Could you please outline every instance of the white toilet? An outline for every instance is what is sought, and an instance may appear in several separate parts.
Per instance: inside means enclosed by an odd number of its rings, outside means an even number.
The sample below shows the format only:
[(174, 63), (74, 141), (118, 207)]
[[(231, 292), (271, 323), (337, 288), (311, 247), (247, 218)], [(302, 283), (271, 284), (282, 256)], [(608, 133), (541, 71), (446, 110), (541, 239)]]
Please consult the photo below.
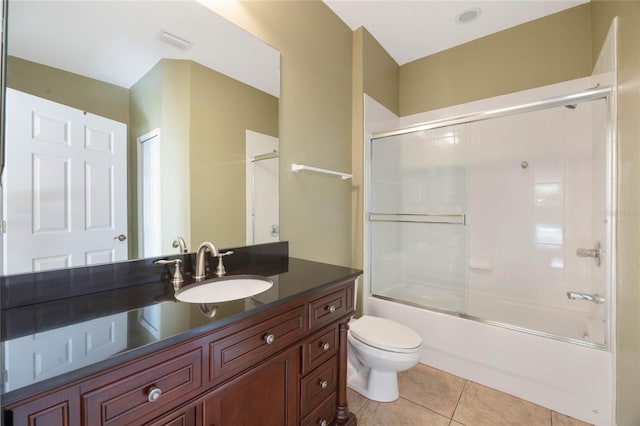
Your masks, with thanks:
[(399, 397), (397, 377), (398, 372), (407, 370), (415, 366), (420, 358), (422, 346), (422, 339), (415, 331), (401, 324), (382, 318), (365, 315), (358, 319), (354, 319), (349, 323), (348, 342), (348, 359), (347, 382), (349, 387), (369, 399), (381, 402), (395, 401)]

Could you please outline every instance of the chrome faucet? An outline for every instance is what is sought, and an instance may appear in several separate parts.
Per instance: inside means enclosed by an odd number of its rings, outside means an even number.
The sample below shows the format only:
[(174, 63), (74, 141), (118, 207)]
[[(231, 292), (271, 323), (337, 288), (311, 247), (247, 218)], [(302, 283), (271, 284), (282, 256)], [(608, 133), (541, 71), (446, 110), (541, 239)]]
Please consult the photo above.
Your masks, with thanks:
[(218, 257), (219, 255), (218, 251), (214, 244), (208, 241), (204, 241), (199, 247), (196, 253), (196, 259), (195, 272), (194, 279), (198, 281), (204, 279), (206, 276), (206, 253), (208, 252), (214, 257)]

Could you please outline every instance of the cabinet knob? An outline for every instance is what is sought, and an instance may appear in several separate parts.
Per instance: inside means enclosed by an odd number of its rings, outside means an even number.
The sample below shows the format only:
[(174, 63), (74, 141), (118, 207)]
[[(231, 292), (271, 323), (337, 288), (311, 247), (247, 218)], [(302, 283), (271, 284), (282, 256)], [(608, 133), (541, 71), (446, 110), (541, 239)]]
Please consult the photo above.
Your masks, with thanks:
[(333, 313), (334, 312), (336, 311), (336, 306), (334, 305), (330, 305), (328, 308), (329, 312)]
[(318, 423), (319, 426), (327, 426), (328, 424), (329, 423), (325, 420), (320, 420)]
[(322, 389), (326, 389), (328, 386), (328, 381), (324, 380), (321, 380), (319, 383), (319, 384)]
[(323, 343), (321, 346), (322, 350), (324, 351), (328, 351), (330, 348), (330, 344), (328, 343)]
[(268, 344), (272, 344), (275, 340), (275, 336), (273, 334), (269, 334), (265, 336), (264, 337), (264, 341)]
[(160, 397), (162, 393), (161, 389), (154, 386), (149, 389), (147, 393), (147, 397), (149, 402), (153, 402), (157, 401)]

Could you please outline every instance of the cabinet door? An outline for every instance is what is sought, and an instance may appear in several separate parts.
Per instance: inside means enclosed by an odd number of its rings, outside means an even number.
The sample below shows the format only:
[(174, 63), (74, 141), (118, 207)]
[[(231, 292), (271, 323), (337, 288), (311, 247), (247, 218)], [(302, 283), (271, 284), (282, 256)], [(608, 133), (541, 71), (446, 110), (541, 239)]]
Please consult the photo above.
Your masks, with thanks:
[(165, 415), (146, 425), (148, 426), (202, 426), (202, 407), (199, 403), (198, 405), (180, 409)]
[(298, 389), (299, 355), (299, 348), (295, 347), (272, 358), (250, 370), (211, 393), (204, 401), (204, 426), (277, 426), (296, 425), (298, 420), (299, 393)]

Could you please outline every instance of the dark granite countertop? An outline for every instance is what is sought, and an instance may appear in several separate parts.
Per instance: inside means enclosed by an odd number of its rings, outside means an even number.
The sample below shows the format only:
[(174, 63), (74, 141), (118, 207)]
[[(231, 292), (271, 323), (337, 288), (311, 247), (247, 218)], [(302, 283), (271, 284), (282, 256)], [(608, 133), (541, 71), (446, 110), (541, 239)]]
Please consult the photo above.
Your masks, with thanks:
[[(216, 314), (211, 318), (206, 314), (213, 306), (180, 302), (175, 299), (173, 286), (169, 283), (167, 274), (160, 275), (160, 270), (156, 268), (156, 280), (127, 286), (120, 284), (111, 289), (32, 303), (2, 309), (2, 356), (5, 372), (2, 398), (5, 403), (76, 379), (210, 331), (287, 301), (297, 296), (319, 290), (326, 286), (355, 278), (361, 274), (359, 270), (283, 256), (271, 256), (241, 265), (241, 261), (229, 262), (227, 275), (253, 274), (270, 277), (275, 284), (265, 292), (248, 298), (215, 304)], [(18, 293), (18, 286), (11, 289), (15, 298)], [(7, 292), (7, 283), (3, 282), (3, 294)]]

